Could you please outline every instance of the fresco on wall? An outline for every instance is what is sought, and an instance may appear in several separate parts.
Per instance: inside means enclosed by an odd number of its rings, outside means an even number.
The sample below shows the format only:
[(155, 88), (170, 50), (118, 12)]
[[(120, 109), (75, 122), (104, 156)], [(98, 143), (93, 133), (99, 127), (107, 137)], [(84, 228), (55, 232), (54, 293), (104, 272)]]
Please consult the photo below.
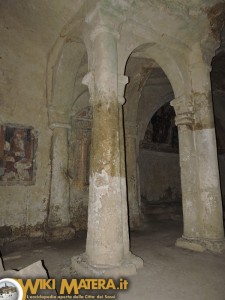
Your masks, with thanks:
[(150, 149), (158, 151), (173, 152), (178, 152), (178, 132), (177, 127), (175, 124), (175, 113), (174, 108), (168, 103), (163, 106), (154, 114), (149, 123), (146, 130), (144, 138), (140, 145), (141, 148)]
[(87, 190), (89, 185), (90, 158), (91, 133), (93, 113), (92, 108), (88, 106), (77, 113), (72, 120), (72, 126), (69, 151), (69, 170), (70, 176), (73, 180), (77, 190)]
[(35, 154), (37, 142), (32, 128), (28, 128), (15, 125), (1, 125), (0, 128), (0, 185), (11, 185), (15, 184), (28, 185), (33, 184), (35, 180)]

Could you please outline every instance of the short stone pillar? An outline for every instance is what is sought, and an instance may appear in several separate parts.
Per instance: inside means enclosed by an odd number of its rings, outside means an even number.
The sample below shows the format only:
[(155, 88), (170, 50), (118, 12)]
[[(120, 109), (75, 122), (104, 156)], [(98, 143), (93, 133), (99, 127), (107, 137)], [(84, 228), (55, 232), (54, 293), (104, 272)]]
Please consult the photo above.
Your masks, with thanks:
[(92, 29), (90, 37), (92, 40), (92, 71), (85, 76), (83, 83), (88, 85), (90, 93), (93, 110), (93, 120), (90, 165), (90, 174), (87, 241), (85, 254), (72, 259), (72, 265), (78, 274), (90, 276), (97, 275), (115, 276), (130, 275), (136, 273), (136, 268), (140, 267), (144, 264), (140, 258), (136, 257), (129, 252), (129, 242), (127, 214), (123, 212), (127, 209), (126, 195), (123, 189), (125, 184), (124, 159), (124, 147), (122, 139), (122, 124), (121, 105), (118, 100), (117, 50), (117, 39), (118, 33), (112, 29), (116, 20), (109, 19), (113, 23), (101, 25), (95, 23), (95, 17), (98, 17), (103, 12), (98, 10), (87, 20)]
[(182, 238), (177, 240), (176, 245), (188, 249), (199, 251), (209, 250), (213, 252), (220, 252), (225, 249), (223, 224), (222, 205), (218, 167), (217, 152), (213, 113), (210, 86), (209, 68), (201, 62), (191, 66), (192, 78), (192, 93), (191, 97), (186, 96), (173, 100), (171, 104), (175, 107), (176, 115), (176, 123), (178, 127), (179, 138), (180, 161), (184, 225), (184, 234)]
[(69, 189), (68, 168), (68, 130), (71, 126), (65, 123), (59, 123), (53, 122), (50, 126), (53, 132), (52, 137), (52, 153), (51, 158), (52, 168), (51, 172), (52, 172), (50, 192), (50, 199), (48, 217), (47, 230), (46, 237), (48, 240), (61, 239), (68, 239), (73, 237), (75, 232), (73, 228), (70, 227), (69, 199)]
[(141, 222), (140, 213), (140, 207), (139, 203), (140, 199), (138, 184), (139, 185), (137, 169), (138, 168), (137, 159), (138, 148), (137, 141), (137, 125), (130, 122), (125, 122), (125, 129), (126, 151), (126, 161), (127, 179), (128, 195), (129, 215), (129, 219), (130, 227), (133, 229), (140, 227)]

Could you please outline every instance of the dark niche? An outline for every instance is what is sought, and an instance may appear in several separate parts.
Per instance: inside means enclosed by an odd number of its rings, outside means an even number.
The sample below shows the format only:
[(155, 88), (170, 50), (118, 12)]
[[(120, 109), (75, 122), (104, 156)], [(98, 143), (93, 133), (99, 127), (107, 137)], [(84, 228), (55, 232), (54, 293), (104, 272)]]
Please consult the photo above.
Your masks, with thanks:
[(168, 103), (157, 110), (157, 111), (153, 116), (150, 121), (147, 127), (144, 138), (140, 145), (141, 148), (149, 149), (157, 151), (173, 152), (178, 153), (179, 149), (178, 130), (175, 124), (175, 113), (174, 108)]

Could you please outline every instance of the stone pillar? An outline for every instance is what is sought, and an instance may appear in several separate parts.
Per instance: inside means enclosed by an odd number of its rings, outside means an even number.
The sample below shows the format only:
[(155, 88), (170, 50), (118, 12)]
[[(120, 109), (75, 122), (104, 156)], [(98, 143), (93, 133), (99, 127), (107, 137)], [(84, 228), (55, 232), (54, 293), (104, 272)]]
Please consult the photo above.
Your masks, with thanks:
[(216, 143), (210, 85), (209, 67), (202, 62), (199, 62), (191, 65), (192, 92), (190, 102), (192, 102), (192, 107), (186, 104), (186, 109), (190, 110), (185, 114), (184, 112), (185, 100), (178, 99), (171, 101), (174, 107), (177, 115), (176, 120), (179, 130), (180, 160), (184, 219), (184, 236), (176, 242), (177, 246), (198, 251), (203, 251), (207, 249), (214, 252), (221, 252), (225, 247), (223, 224), (222, 205), (219, 176)]
[(192, 89), (194, 94), (192, 94), (195, 110), (195, 118), (194, 133), (196, 148), (196, 155), (198, 168), (199, 188), (199, 198), (201, 209), (200, 215), (201, 223), (201, 230), (203, 238), (207, 240), (207, 248), (210, 250), (221, 251), (224, 247), (224, 234), (223, 223), (222, 204), (220, 184), (219, 176), (218, 163), (215, 129), (211, 93), (210, 73), (211, 69), (207, 64), (197, 61), (191, 65)]
[(129, 214), (129, 218), (130, 226), (132, 229), (137, 228), (139, 227), (141, 222), (140, 217), (139, 197), (139, 193), (138, 184), (139, 184), (137, 170), (138, 167), (137, 162), (137, 128), (136, 124), (134, 124), (130, 122), (126, 122), (125, 124), (126, 148), (126, 156), (127, 176), (128, 196)]
[[(51, 122), (50, 127), (53, 131), (52, 138), (52, 153), (51, 157), (52, 161), (52, 173), (51, 182), (50, 199), (48, 217), (48, 226), (46, 236), (48, 240), (57, 239), (63, 239), (61, 240), (72, 238), (74, 235), (74, 229), (70, 227), (69, 200), (69, 182), (67, 174), (68, 172), (68, 129), (70, 129), (70, 125), (63, 123), (55, 122)], [(53, 119), (52, 114), (51, 115), (51, 119)]]
[[(117, 54), (117, 41), (118, 33), (112, 28), (118, 20), (112, 19), (103, 26), (96, 22), (94, 13), (88, 22), (92, 29), (90, 37), (92, 41), (92, 71), (85, 76), (83, 83), (88, 85), (90, 93), (93, 110), (93, 120), (91, 150), (90, 167), (89, 201), (88, 214), (88, 227), (86, 247), (86, 254), (72, 259), (72, 264), (74, 268), (79, 274), (86, 275), (102, 275), (113, 276), (130, 275), (135, 273), (137, 267), (141, 267), (143, 263), (141, 259), (131, 255), (128, 249), (129, 244), (127, 214), (123, 213), (126, 208), (126, 195), (123, 189), (125, 185), (124, 158), (124, 149), (121, 124), (122, 123), (121, 108), (118, 95)], [(102, 14), (102, 11), (97, 10), (97, 17)]]
[[(189, 101), (185, 97), (181, 97), (170, 102), (173, 107), (174, 106), (176, 113), (176, 125), (178, 126), (179, 142), (179, 152), (180, 158), (181, 178), (182, 198), (183, 214), (183, 237), (192, 239), (196, 239), (200, 237), (199, 218), (200, 220), (199, 210), (198, 187), (198, 170), (196, 166), (196, 153), (194, 137), (193, 130), (194, 121), (193, 106), (188, 103), (184, 103)], [(181, 241), (180, 239), (175, 243), (179, 246)]]

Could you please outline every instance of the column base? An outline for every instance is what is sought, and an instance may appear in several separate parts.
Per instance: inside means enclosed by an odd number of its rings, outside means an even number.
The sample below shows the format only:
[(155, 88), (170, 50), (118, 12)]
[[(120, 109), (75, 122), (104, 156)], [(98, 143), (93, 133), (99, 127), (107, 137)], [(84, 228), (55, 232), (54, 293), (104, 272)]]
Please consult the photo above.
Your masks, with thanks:
[(65, 226), (61, 227), (47, 228), (45, 235), (45, 239), (48, 241), (59, 241), (68, 240), (74, 238), (75, 234), (75, 229), (71, 227), (67, 226)]
[(101, 276), (106, 277), (110, 277), (115, 278), (123, 276), (128, 276), (136, 274), (138, 268), (142, 268), (143, 266), (143, 260), (140, 258), (130, 253), (126, 256), (121, 264), (121, 265), (113, 267), (111, 266), (106, 266), (100, 267), (90, 265), (88, 262), (86, 253), (85, 253), (78, 256), (76, 256), (72, 257), (72, 271), (76, 273), (80, 276), (89, 277), (97, 277)]
[(191, 250), (193, 251), (202, 252), (207, 250), (214, 253), (220, 253), (225, 250), (225, 239), (219, 240), (213, 240), (198, 238), (190, 238), (182, 237), (178, 239), (177, 240), (175, 245), (182, 248)]

